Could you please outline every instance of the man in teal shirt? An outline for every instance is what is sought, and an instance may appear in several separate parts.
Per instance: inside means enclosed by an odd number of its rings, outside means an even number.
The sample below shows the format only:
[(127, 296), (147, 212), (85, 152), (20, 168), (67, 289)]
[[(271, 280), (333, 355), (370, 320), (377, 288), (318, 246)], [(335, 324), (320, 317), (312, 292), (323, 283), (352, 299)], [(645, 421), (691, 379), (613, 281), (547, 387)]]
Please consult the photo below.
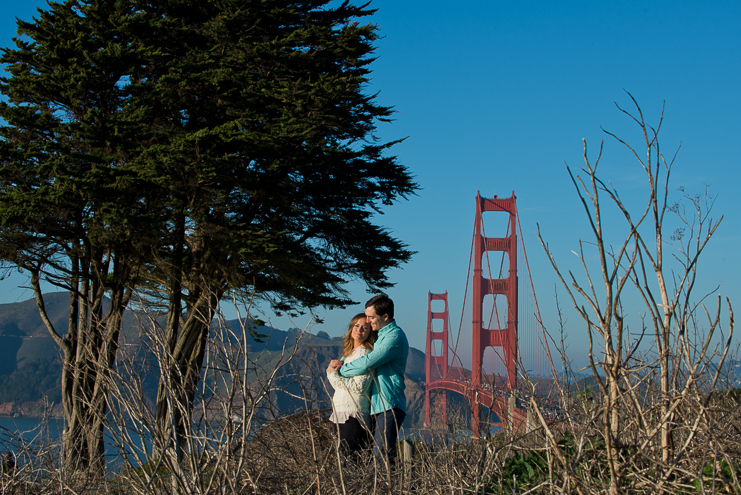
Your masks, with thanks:
[(371, 397), (371, 412), (377, 424), (381, 437), (381, 453), (388, 458), (390, 466), (394, 466), (397, 440), (399, 429), (406, 415), (405, 383), (404, 378), (409, 350), (409, 346), (406, 335), (394, 320), (394, 303), (386, 294), (380, 294), (370, 299), (365, 306), (365, 313), (372, 330), (378, 333), (373, 352), (344, 365), (339, 360), (334, 360), (329, 364), (332, 371), (338, 369), (341, 376), (350, 377), (370, 372), (374, 376)]

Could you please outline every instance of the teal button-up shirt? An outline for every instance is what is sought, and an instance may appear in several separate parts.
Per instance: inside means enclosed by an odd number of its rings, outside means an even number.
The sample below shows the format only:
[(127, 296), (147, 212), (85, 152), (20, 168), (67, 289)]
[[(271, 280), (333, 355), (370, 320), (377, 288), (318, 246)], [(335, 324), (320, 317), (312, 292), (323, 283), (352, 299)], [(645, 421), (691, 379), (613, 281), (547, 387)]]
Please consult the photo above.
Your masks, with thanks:
[(371, 413), (375, 415), (394, 408), (398, 408), (406, 413), (405, 381), (404, 377), (409, 351), (409, 346), (406, 335), (393, 319), (389, 324), (379, 330), (377, 339), (371, 352), (341, 367), (339, 371), (342, 376), (351, 377), (371, 372), (373, 376), (373, 385), (371, 391)]

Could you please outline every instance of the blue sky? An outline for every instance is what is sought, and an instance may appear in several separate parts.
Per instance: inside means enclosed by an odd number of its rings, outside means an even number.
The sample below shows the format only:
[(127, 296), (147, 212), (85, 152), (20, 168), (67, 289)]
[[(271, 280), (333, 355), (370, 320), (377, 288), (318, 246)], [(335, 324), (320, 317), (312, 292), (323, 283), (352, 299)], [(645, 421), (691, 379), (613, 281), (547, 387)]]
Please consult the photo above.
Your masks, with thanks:
[[(549, 327), (555, 326), (554, 289), (556, 279), (535, 236), (537, 222), (563, 268), (579, 269), (578, 259), (571, 253), (590, 232), (563, 162), (577, 169), (582, 163), (582, 138), (586, 139), (594, 159), (601, 139), (605, 140), (601, 169), (627, 200), (639, 204), (646, 187), (638, 164), (601, 127), (640, 147), (640, 130), (615, 108), (615, 102), (630, 109), (628, 91), (638, 100), (649, 123), (657, 124), (663, 101), (667, 105), (660, 137), (664, 153), (671, 155), (681, 145), (670, 184), (670, 196), (678, 198), (680, 185), (689, 193), (702, 193), (707, 185), (717, 198), (712, 216), (725, 217), (701, 265), (702, 289), (720, 283), (720, 294), (741, 301), (741, 274), (737, 255), (741, 222), (736, 201), (739, 173), (740, 93), (741, 4), (732, 1), (576, 2), (474, 0), (465, 2), (373, 0), (377, 13), (370, 19), (380, 30), (370, 91), (378, 93), (378, 102), (396, 108), (395, 122), (379, 127), (379, 136), (385, 140), (409, 137), (393, 150), (416, 177), (422, 189), (418, 196), (387, 209), (377, 220), (418, 253), (410, 264), (390, 274), (396, 285), (388, 294), (396, 301), (397, 322), (405, 329), (413, 346), (424, 350), (428, 291), (449, 292), (452, 321), (459, 321), (467, 272), (477, 190), (485, 197), (516, 195), (525, 245), (544, 320)], [(0, 43), (7, 45), (15, 30), (14, 17), (30, 19), (40, 1), (6, 3), (0, 23)], [(311, 329), (339, 336), (352, 315), (363, 308), (318, 312), (327, 322)], [(583, 363), (586, 341), (576, 316), (569, 315), (569, 351), (576, 364)], [(29, 299), (30, 292), (14, 288), (21, 282), (16, 276), (3, 282), (0, 303)], [(305, 327), (309, 317), (292, 321), (270, 317), (276, 328)], [(360, 283), (350, 285), (354, 298), (362, 303), (369, 297)]]

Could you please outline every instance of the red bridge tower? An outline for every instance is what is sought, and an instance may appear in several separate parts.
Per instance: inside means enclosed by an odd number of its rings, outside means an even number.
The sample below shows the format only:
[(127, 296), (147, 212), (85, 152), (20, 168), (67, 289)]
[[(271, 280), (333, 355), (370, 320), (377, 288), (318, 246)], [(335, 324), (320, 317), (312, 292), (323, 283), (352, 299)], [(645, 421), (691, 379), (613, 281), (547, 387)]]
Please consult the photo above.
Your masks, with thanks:
[[(510, 198), (482, 198), (478, 193), (476, 199), (476, 211), (472, 255), (473, 259), (472, 286), (472, 367), (470, 379), (463, 374), (464, 370), (459, 367), (451, 370), (448, 355), (449, 320), (447, 294), (428, 294), (428, 315), (426, 357), (426, 424), (431, 425), (430, 391), (441, 392), (440, 413), (445, 421), (446, 391), (453, 391), (469, 398), (471, 402), (471, 430), (474, 437), (480, 434), (480, 410), (482, 405), (486, 407), (500, 419), (500, 424), (494, 423), (487, 426), (506, 426), (516, 430), (526, 426), (527, 412), (518, 408), (513, 392), (517, 387), (518, 333), (517, 212), (514, 191)], [(484, 353), (487, 347), (495, 347), (504, 364), (505, 388), (495, 387), (495, 380), (488, 384), (483, 372)], [(503, 237), (485, 237), (482, 215), (487, 212), (500, 212), (508, 214), (507, 235)], [(488, 256), (489, 251), (505, 253), (509, 266), (501, 266), (500, 278), (494, 278), (490, 275)], [(494, 298), (489, 317), (485, 319), (484, 304), (487, 295)], [(444, 300), (444, 312), (433, 312), (431, 303), (436, 300)], [(442, 331), (435, 331), (432, 324), (435, 319), (443, 319)], [(506, 325), (501, 321), (498, 313), (506, 308)], [(498, 304), (497, 295), (506, 298), (506, 305)], [(442, 350), (440, 356), (436, 352), (439, 345)], [(485, 255), (487, 274), (483, 269)], [(497, 328), (488, 328), (495, 321)], [(547, 349), (547, 340), (542, 343)]]
[[(472, 330), (473, 334), (472, 353), (472, 384), (474, 391), (482, 387), (482, 374), (483, 358), (486, 347), (500, 347), (505, 367), (507, 388), (511, 391), (517, 387), (517, 322), (518, 296), (517, 260), (517, 219), (516, 202), (514, 191), (510, 198), (500, 199), (496, 196), (492, 199), (482, 198), (479, 193), (476, 198), (476, 214), (474, 236), (474, 273), (472, 285), (473, 306)], [(506, 297), (507, 317), (507, 327), (494, 329), (484, 328), (483, 309), (484, 297), (488, 295), (502, 295)], [(487, 251), (506, 252), (509, 264), (508, 277), (501, 279), (487, 279), (482, 272), (482, 260)], [(509, 237), (485, 237), (483, 231), (483, 220), (481, 215), (485, 212), (503, 212), (509, 214)], [(472, 426), (474, 432), (478, 431), (479, 400), (472, 400)]]
[[(448, 358), (449, 312), (447, 291), (443, 294), (434, 294), (428, 291), (428, 315), (425, 369), (426, 373), (426, 383), (430, 384), (437, 380), (447, 379), (449, 362)], [(425, 400), (425, 425), (431, 425), (431, 410), (430, 397), (431, 387), (426, 385)], [(439, 413), (443, 424), (447, 424), (447, 392), (442, 389)], [(432, 312), (432, 304), (434, 300), (444, 300), (444, 310), (440, 312)], [(433, 322), (436, 318), (443, 321), (442, 330), (436, 332), (433, 328)], [(434, 352), (437, 348), (435, 341), (439, 342), (441, 349), (441, 356)]]

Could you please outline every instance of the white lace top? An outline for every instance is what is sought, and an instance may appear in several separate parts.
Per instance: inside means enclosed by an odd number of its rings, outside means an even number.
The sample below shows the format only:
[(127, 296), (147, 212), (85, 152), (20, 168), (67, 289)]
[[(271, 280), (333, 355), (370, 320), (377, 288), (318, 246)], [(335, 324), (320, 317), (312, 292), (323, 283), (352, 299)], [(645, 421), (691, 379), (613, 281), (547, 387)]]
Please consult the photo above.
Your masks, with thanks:
[[(359, 420), (365, 425), (370, 424), (370, 392), (372, 381), (372, 377), (370, 373), (352, 377), (342, 377), (338, 372), (328, 373), (329, 382), (336, 391), (332, 399), (333, 411), (329, 421), (340, 424), (345, 423), (349, 417), (353, 417)], [(363, 347), (359, 347), (343, 360), (346, 364), (369, 353), (370, 349)]]

